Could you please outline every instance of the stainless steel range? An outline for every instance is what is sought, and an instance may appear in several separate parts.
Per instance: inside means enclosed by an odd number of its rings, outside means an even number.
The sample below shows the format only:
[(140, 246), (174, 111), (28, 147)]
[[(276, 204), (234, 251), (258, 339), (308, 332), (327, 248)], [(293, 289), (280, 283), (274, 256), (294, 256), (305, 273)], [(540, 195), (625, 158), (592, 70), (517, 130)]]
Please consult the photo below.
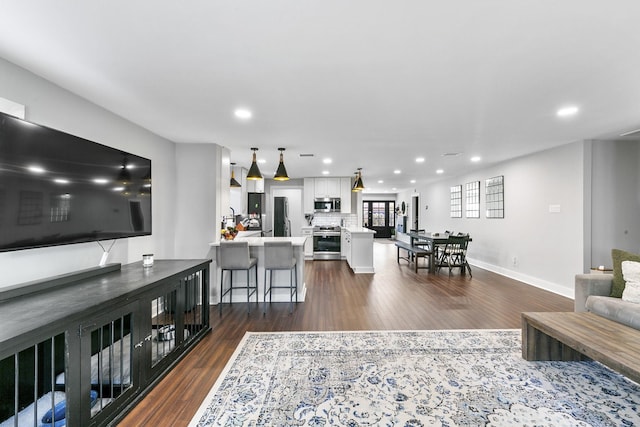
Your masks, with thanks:
[(313, 256), (314, 260), (333, 260), (341, 258), (341, 234), (340, 227), (336, 226), (315, 226), (313, 230)]

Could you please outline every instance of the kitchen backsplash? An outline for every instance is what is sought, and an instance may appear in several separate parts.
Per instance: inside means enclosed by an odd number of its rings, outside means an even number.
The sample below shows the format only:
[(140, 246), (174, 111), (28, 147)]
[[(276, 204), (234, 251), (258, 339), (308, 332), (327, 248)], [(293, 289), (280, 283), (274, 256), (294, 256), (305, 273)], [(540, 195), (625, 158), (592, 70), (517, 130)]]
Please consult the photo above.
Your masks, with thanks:
[(349, 227), (353, 227), (357, 226), (357, 214), (330, 213), (315, 213), (312, 223), (315, 226), (335, 225)]

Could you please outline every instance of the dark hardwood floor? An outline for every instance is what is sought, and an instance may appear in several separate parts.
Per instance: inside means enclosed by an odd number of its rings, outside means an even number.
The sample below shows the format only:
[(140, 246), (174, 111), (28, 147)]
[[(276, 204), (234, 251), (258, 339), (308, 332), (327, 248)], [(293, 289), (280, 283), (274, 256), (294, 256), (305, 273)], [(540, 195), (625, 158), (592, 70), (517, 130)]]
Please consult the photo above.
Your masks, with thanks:
[(218, 315), (217, 305), (211, 308), (212, 331), (133, 409), (119, 425), (124, 426), (186, 426), (209, 391), (246, 331), (312, 331), (369, 330), (469, 329), (482, 328), (490, 329), (521, 328), (520, 313), (524, 311), (573, 311), (573, 300), (560, 296), (478, 268), (473, 268), (473, 277), (461, 276), (456, 269), (450, 277), (445, 269), (436, 274), (430, 274), (425, 270), (419, 270), (417, 274), (403, 261), (396, 263), (396, 249), (390, 240), (374, 243), (375, 274), (353, 274), (344, 261), (307, 261), (305, 265), (306, 300), (295, 307), (293, 314), (289, 314), (289, 303), (275, 303), (269, 306), (264, 317), (260, 308), (247, 315), (245, 304), (224, 305), (222, 317)]

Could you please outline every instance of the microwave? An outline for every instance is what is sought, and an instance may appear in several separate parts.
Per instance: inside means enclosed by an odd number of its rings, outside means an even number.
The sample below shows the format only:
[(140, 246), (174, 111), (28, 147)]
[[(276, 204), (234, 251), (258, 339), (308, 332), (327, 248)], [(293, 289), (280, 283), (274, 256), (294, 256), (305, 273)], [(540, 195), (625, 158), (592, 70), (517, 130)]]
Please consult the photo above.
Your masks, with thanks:
[(341, 212), (341, 198), (315, 198), (314, 201), (314, 212)]

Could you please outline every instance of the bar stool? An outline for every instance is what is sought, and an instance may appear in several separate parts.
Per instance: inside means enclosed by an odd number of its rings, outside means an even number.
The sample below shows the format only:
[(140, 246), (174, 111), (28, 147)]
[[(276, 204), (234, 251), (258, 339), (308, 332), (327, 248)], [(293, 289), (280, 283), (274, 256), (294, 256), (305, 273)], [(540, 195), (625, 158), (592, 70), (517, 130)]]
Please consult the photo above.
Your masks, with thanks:
[[(269, 293), (269, 301), (271, 304), (272, 296), (272, 289), (289, 289), (290, 297), (290, 314), (293, 310), (293, 297), (295, 293), (295, 302), (298, 303), (297, 284), (297, 263), (293, 253), (293, 247), (291, 241), (278, 242), (264, 242), (264, 304), (263, 313), (266, 313), (266, 297)], [(273, 285), (273, 270), (290, 270), (289, 285)], [(267, 282), (267, 271), (269, 271), (269, 282)], [(291, 277), (292, 273), (295, 277), (295, 285), (293, 277)]]
[[(234, 289), (247, 289), (247, 310), (250, 315), (250, 299), (253, 294), (256, 294), (256, 303), (258, 304), (257, 288), (258, 282), (257, 259), (250, 257), (248, 242), (236, 241), (221, 241), (219, 249), (218, 263), (221, 269), (220, 292), (220, 303), (219, 311), (221, 316), (222, 312), (222, 299), (228, 292), (230, 296), (229, 300), (232, 304), (232, 293)], [(233, 271), (243, 270), (246, 271), (246, 286), (234, 286), (233, 277)], [(223, 292), (224, 284), (224, 272), (229, 270), (231, 274), (229, 288)], [(254, 287), (250, 283), (250, 269), (255, 268), (255, 274)]]

